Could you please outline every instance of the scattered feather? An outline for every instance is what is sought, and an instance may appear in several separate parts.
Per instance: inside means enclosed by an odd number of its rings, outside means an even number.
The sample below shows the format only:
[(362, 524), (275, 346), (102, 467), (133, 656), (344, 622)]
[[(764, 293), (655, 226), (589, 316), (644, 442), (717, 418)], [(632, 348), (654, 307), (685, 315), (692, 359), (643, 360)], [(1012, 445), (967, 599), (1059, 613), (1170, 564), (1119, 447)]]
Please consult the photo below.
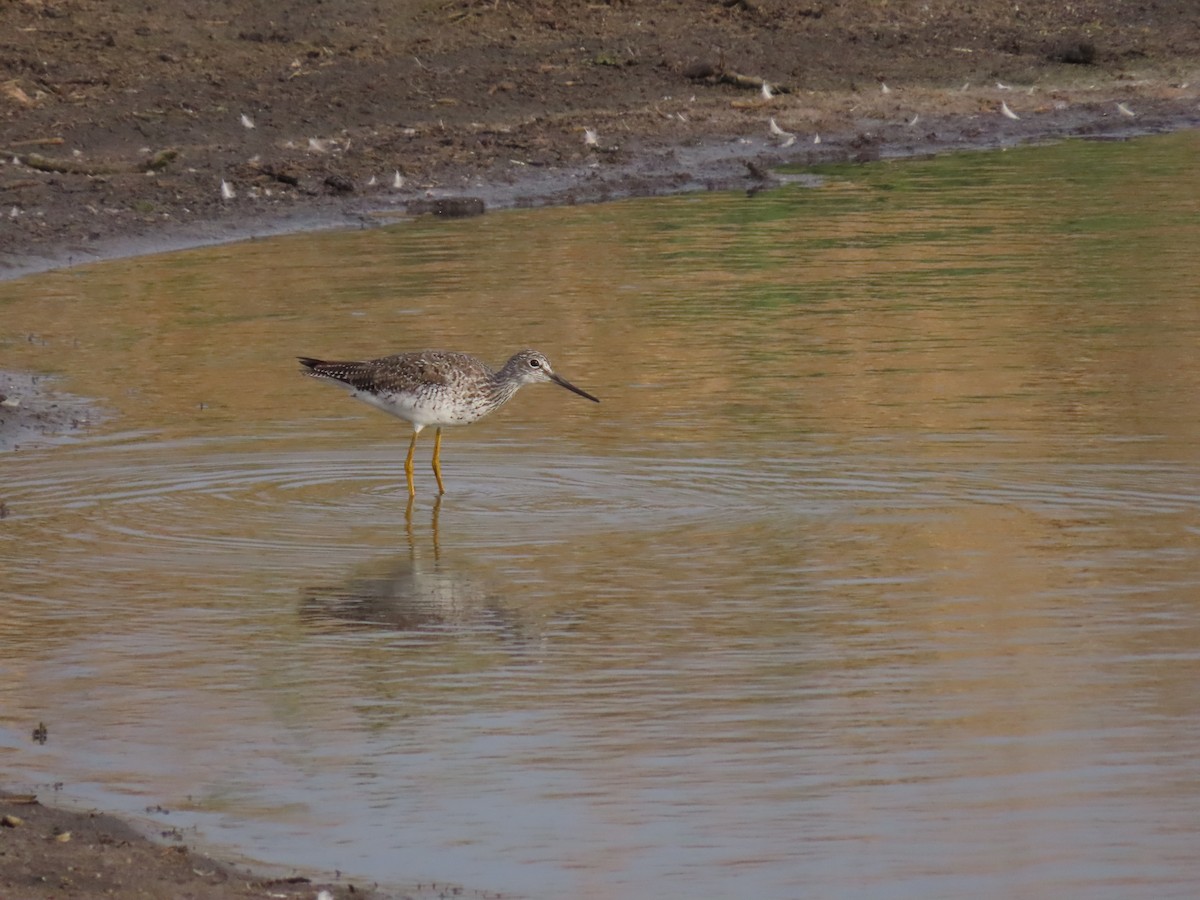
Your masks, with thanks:
[(880, 82), (881, 90), (882, 94), (887, 94), (891, 93), (891, 89), (887, 85), (885, 82)]
[(966, 92), (970, 87), (970, 81), (966, 81), (960, 89), (961, 92)]
[(393, 188), (400, 191), (404, 186), (405, 180), (399, 171), (397, 169), (394, 174), (393, 183)]
[(998, 81), (997, 80), (996, 85), (997, 89), (1002, 90), (1011, 90), (1010, 86), (1004, 84)]
[(330, 145), (330, 141), (314, 138), (309, 138), (307, 146), (309, 151), (322, 154), (328, 152)]
[(761, 85), (761, 94), (763, 98), (767, 100), (772, 99), (774, 93), (770, 85), (764, 80)]
[(249, 116), (245, 114), (241, 114), (240, 120), (242, 125), (247, 129), (252, 129), (256, 127), (254, 123)]
[(780, 128), (773, 117), (769, 121), (769, 130), (772, 135), (783, 139), (782, 147), (790, 147), (796, 142), (796, 135)]
[(589, 128), (585, 128), (583, 138), (585, 146), (592, 147), (598, 146), (598, 136), (596, 131)]
[(907, 126), (911, 127), (915, 126), (919, 120), (919, 114), (914, 114), (911, 120), (908, 121)]
[(221, 196), (223, 200), (231, 200), (236, 197), (236, 193), (231, 185), (222, 178), (220, 185)]
[(1002, 114), (1006, 117), (1013, 120), (1018, 120), (1021, 118), (1008, 107), (1007, 103), (1002, 101), (1001, 109)]
[(819, 144), (821, 143), (821, 139), (819, 134), (815, 134), (813, 138), (813, 143), (815, 144)]
[(377, 184), (377, 180), (376, 175), (372, 174), (367, 182), (367, 186), (374, 186)]
[(1116, 105), (1119, 112), (1121, 114), (1128, 117), (1133, 117), (1137, 114), (1123, 102), (1118, 102)]
[(9, 215), (10, 218), (15, 219), (20, 215), (20, 211), (18, 207), (14, 205), (11, 209)]

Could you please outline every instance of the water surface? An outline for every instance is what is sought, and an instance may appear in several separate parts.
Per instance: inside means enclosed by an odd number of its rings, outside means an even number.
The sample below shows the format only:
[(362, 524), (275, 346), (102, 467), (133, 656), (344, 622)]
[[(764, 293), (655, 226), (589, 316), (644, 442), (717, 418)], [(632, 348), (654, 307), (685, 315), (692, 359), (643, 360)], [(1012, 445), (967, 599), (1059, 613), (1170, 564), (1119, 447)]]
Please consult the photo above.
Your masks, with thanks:
[[(113, 413), (105, 427), (67, 446), (24, 449), (1, 459), (0, 772), (11, 787), (64, 783), (64, 797), (161, 821), (256, 858), (400, 884), (433, 880), (533, 897), (1190, 897), (1200, 877), (1195, 848), (1200, 729), (1200, 302), (1200, 193), (1194, 133), (1121, 144), (1088, 143), (824, 170), (821, 186), (492, 214), (459, 222), (419, 220), (386, 230), (297, 236), (84, 267), (0, 285), (5, 366), (58, 373), (64, 390), (96, 398)], [(356, 357), (430, 346), (474, 351), (497, 363), (524, 345), (544, 350), (562, 374), (603, 399), (599, 407), (552, 386), (531, 387), (489, 420), (445, 434), (442, 457), (449, 494), (435, 503), (428, 434), (418, 446), (418, 501), (408, 509), (403, 469), (408, 427), (296, 372), (296, 354)], [(50, 730), (44, 747), (28, 740), (39, 720)]]

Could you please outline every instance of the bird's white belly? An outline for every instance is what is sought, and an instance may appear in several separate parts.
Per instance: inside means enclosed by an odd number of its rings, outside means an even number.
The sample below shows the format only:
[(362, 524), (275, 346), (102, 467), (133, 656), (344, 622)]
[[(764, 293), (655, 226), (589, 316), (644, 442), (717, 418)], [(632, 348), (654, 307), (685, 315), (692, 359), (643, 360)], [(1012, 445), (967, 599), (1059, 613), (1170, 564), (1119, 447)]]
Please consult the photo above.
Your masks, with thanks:
[(358, 399), (381, 410), (411, 423), (417, 432), (429, 425), (445, 426), (470, 424), (483, 416), (488, 409), (482, 404), (465, 404), (460, 401), (449, 405), (438, 393), (412, 394), (385, 393), (381, 394), (353, 389), (352, 394)]

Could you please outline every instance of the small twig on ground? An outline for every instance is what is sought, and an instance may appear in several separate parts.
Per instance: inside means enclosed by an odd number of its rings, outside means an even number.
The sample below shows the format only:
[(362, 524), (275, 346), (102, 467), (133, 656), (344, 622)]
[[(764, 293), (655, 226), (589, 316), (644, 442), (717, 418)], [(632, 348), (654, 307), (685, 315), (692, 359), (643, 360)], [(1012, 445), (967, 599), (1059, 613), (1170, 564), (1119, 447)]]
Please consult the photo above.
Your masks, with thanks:
[(44, 146), (61, 145), (66, 142), (63, 137), (45, 137), (12, 142), (8, 146), (11, 148), (37, 146)]
[[(48, 157), (38, 153), (18, 153), (10, 147), (0, 151), (16, 158), (20, 163), (36, 170), (55, 173), (93, 176), (100, 175), (162, 171), (179, 155), (176, 149), (164, 149), (138, 163), (114, 164), (89, 163), (76, 160), (59, 159)], [(15, 147), (29, 142), (23, 142)]]

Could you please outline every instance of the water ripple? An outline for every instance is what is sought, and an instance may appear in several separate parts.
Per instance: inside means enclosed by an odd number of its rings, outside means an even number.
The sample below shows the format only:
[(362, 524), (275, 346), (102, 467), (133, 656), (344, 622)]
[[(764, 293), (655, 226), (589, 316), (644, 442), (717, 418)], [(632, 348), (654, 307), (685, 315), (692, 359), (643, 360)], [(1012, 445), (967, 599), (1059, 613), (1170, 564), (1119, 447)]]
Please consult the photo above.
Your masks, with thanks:
[[(808, 457), (737, 459), (698, 455), (687, 457), (556, 455), (542, 453), (462, 454), (446, 472), (451, 491), (440, 505), (452, 519), (459, 544), (503, 544), (609, 531), (658, 531), (686, 524), (859, 516), (922, 517), (937, 509), (966, 505), (1011, 505), (1044, 515), (1169, 514), (1196, 510), (1200, 494), (1179, 487), (1197, 481), (1176, 465), (1109, 466), (1008, 462), (957, 464), (948, 461), (840, 455), (822, 447)], [(250, 565), (293, 564), (328, 553), (365, 552), (394, 543), (410, 521), (403, 466), (392, 443), (363, 448), (296, 449), (266, 444), (256, 451), (214, 440), (165, 451), (157, 445), (107, 447), (20, 461), (10, 473), (7, 501), (14, 514), (28, 520), (74, 514), (81, 523), (73, 529), (76, 542), (105, 545), (104, 554), (121, 560), (157, 551), (178, 560), (180, 552), (203, 556), (219, 549), (248, 554)], [(419, 470), (416, 511), (429, 509), (435, 500), (430, 474)]]

